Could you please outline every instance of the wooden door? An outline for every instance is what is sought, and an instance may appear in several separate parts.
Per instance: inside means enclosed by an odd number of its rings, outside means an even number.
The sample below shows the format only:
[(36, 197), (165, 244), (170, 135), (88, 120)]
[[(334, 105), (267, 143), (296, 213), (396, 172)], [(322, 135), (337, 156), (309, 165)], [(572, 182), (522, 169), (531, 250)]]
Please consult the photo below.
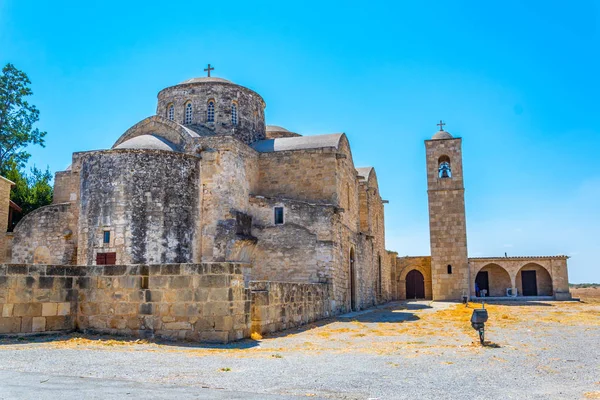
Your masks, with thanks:
[(425, 297), (424, 278), (422, 273), (417, 270), (412, 270), (407, 274), (406, 279), (406, 299), (424, 299)]
[(532, 270), (532, 271), (521, 271), (522, 285), (522, 292), (523, 296), (538, 296), (537, 288), (537, 284), (536, 271)]
[(108, 253), (97, 253), (96, 258), (96, 265), (115, 265), (116, 263), (116, 254), (115, 252), (112, 252)]

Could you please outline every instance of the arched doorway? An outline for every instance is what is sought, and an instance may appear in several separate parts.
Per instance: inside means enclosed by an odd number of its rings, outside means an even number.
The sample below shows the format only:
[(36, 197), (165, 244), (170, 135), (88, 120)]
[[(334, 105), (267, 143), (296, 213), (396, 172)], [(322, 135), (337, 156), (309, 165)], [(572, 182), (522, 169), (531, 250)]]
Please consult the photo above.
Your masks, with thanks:
[(504, 268), (497, 264), (488, 264), (479, 270), (475, 279), (475, 284), (476, 296), (481, 297), (485, 294), (485, 296), (499, 297), (506, 296), (506, 290), (512, 287), (511, 279), (509, 274)]
[(553, 296), (553, 286), (552, 279), (547, 269), (535, 263), (529, 263), (522, 267), (517, 274), (516, 279), (516, 286), (521, 296)]
[(425, 299), (425, 292), (424, 277), (422, 273), (417, 270), (411, 270), (406, 277), (406, 299)]
[(350, 275), (349, 279), (350, 293), (350, 301), (351, 311), (356, 311), (357, 307), (356, 306), (356, 289), (355, 266), (355, 257), (354, 250), (352, 247), (350, 250), (350, 255), (349, 262), (350, 266), (349, 271)]

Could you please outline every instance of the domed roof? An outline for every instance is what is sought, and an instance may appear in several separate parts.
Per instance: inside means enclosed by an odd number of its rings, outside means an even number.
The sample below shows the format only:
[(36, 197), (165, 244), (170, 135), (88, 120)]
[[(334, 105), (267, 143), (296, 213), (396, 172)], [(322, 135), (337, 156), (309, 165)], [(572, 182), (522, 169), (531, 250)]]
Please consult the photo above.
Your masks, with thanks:
[(134, 137), (121, 143), (113, 149), (138, 149), (159, 150), (179, 152), (180, 150), (178, 146), (164, 138), (155, 135), (149, 134), (146, 134)]
[(266, 127), (266, 131), (269, 132), (290, 132), (290, 131), (280, 126), (272, 125), (267, 125)]
[(222, 78), (214, 77), (195, 77), (197, 78), (192, 78), (184, 81), (178, 84), (204, 83), (227, 83), (232, 84), (234, 83), (230, 81)]
[(443, 139), (452, 139), (453, 137), (451, 134), (443, 130), (441, 130), (439, 131), (433, 135), (432, 139), (434, 140)]

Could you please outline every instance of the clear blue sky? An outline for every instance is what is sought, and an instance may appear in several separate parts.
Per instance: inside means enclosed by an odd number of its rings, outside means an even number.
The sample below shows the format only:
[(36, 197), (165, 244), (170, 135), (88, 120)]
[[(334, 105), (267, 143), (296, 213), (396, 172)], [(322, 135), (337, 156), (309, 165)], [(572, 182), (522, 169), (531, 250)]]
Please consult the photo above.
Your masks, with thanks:
[(48, 131), (46, 148), (32, 148), (32, 163), (55, 171), (69, 166), (73, 151), (107, 148), (130, 126), (155, 112), (157, 91), (193, 76), (202, 76), (207, 62), (217, 67), (213, 74), (254, 89), (267, 100), (267, 123), (280, 125), (304, 135), (345, 131), (351, 142), (355, 165), (376, 167), (382, 196), (391, 201), (386, 207), (387, 247), (404, 255), (429, 255), (428, 223), (423, 140), (435, 134), (437, 120), (444, 119), (448, 131), (463, 138), (469, 251), (471, 256), (570, 254), (570, 282), (600, 282), (600, 76), (600, 7), (598, 2), (518, 1), (486, 2), (478, 1), (346, 2), (126, 1), (81, 2), (0, 0), (0, 63), (10, 62), (29, 74), (35, 94), (32, 101), (41, 111), (40, 128)]

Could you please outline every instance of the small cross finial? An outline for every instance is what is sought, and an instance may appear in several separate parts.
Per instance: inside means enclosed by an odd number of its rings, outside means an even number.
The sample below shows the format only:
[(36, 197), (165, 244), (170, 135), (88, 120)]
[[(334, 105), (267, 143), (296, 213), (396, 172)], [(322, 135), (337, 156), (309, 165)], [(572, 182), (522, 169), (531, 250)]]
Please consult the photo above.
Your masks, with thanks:
[(208, 77), (212, 76), (210, 74), (213, 69), (214, 71), (214, 67), (211, 68), (211, 64), (208, 64), (208, 67), (203, 70), (206, 72), (208, 72)]
[(443, 126), (446, 125), (441, 119), (440, 122), (441, 123), (435, 124), (440, 127), (440, 131), (443, 131)]

